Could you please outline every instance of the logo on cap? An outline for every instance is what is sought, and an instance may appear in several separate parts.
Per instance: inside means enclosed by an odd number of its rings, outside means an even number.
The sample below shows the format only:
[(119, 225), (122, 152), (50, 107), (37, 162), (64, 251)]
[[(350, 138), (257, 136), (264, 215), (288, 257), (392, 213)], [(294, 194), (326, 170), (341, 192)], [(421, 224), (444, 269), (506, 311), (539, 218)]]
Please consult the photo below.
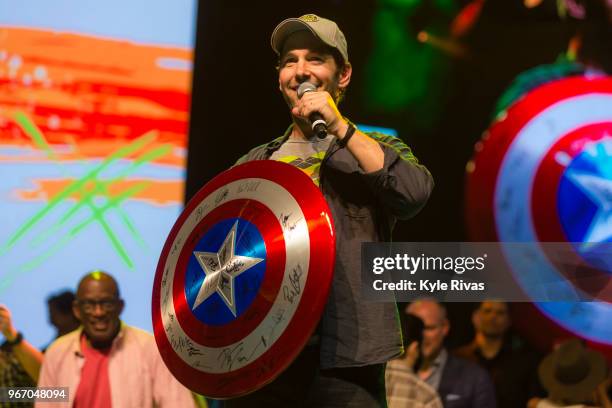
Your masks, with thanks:
[(317, 22), (319, 17), (313, 14), (306, 14), (308, 15), (301, 16), (299, 19), (305, 22)]

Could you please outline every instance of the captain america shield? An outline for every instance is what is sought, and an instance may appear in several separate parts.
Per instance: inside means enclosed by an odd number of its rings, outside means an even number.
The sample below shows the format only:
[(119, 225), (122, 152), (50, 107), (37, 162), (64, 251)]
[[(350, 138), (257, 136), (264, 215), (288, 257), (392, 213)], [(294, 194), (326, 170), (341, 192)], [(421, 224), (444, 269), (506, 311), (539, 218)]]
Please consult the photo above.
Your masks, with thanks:
[(608, 77), (594, 77), (578, 76), (555, 81), (539, 87), (526, 94), (490, 127), (476, 147), (473, 159), (468, 165), (466, 200), (466, 214), (471, 237), (476, 240), (498, 240), (502, 242), (564, 242), (575, 257), (595, 278), (586, 285), (570, 278), (562, 267), (552, 262), (539, 245), (528, 254), (506, 253), (510, 265), (528, 296), (532, 289), (526, 284), (528, 272), (556, 280), (560, 275), (567, 288), (581, 294), (589, 302), (536, 302), (536, 307), (559, 326), (583, 338), (608, 345), (612, 345), (612, 326), (597, 323), (612, 319), (611, 288), (612, 255), (601, 256), (601, 247), (606, 248), (612, 241), (612, 79)]
[(217, 176), (203, 187), (190, 201), (170, 232), (160, 256), (153, 287), (152, 312), (155, 338), (163, 360), (175, 377), (191, 390), (212, 398), (229, 398), (249, 394), (276, 378), (297, 356), (315, 329), (325, 304), (331, 283), (335, 254), (335, 236), (330, 212), (323, 195), (307, 175), (293, 166), (275, 161), (254, 161), (237, 166)]

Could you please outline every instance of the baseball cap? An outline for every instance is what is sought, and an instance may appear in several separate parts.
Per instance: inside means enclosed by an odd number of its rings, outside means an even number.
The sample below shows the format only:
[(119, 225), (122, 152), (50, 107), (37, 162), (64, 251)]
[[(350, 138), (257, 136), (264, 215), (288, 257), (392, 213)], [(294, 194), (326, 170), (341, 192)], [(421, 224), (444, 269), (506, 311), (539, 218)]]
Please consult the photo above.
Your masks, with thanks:
[(307, 14), (297, 18), (289, 18), (284, 20), (276, 26), (272, 34), (271, 39), (272, 49), (279, 55), (282, 50), (282, 46), (288, 37), (295, 32), (302, 30), (308, 30), (323, 42), (329, 46), (338, 50), (342, 57), (345, 63), (348, 62), (348, 56), (347, 43), (344, 35), (335, 22), (318, 16), (314, 14)]

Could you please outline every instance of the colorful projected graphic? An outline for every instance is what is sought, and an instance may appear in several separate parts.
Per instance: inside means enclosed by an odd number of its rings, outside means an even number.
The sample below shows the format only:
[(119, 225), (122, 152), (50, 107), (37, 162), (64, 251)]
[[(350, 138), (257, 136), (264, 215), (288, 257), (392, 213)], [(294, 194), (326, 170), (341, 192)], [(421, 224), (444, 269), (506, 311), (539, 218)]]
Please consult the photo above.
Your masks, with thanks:
[(373, 17), (372, 51), (367, 64), (365, 90), (368, 97), (366, 101), (366, 109), (371, 112), (409, 115), (411, 126), (420, 129), (427, 129), (433, 127), (439, 117), (443, 104), (444, 79), (449, 73), (449, 56), (448, 51), (423, 38), (423, 35), (429, 39), (448, 37), (450, 23), (456, 7), (453, 1), (443, 0), (427, 1), (417, 0), (381, 0)]
[(150, 330), (150, 300), (153, 276), (161, 248), (168, 232), (182, 208), (185, 172), (195, 12), (195, 1), (161, 2), (127, 2), (109, 1), (92, 11), (72, 1), (37, 2), (12, 13), (11, 2), (0, 0), (0, 220), (0, 302), (11, 307), (16, 325), (36, 345), (44, 345), (54, 334), (47, 324), (46, 296), (63, 288), (73, 288), (84, 273), (101, 268), (117, 277), (126, 306), (123, 318), (130, 323)]
[[(498, 240), (502, 242), (551, 242), (566, 243), (568, 258), (579, 263), (554, 263), (542, 247), (529, 252), (519, 253), (506, 249), (507, 259), (518, 281), (529, 296), (536, 299), (536, 288), (529, 285), (530, 275), (535, 274), (550, 281), (562, 278), (555, 289), (576, 295), (575, 299), (588, 299), (588, 302), (552, 302), (535, 304), (541, 313), (564, 330), (610, 348), (612, 344), (612, 331), (609, 325), (598, 324), (612, 317), (610, 298), (612, 257), (606, 248), (612, 241), (611, 205), (612, 161), (612, 77), (573, 76), (542, 85), (527, 93), (498, 118), (475, 148), (477, 152), (468, 167), (466, 216), (474, 240)], [(552, 334), (533, 324), (531, 330), (540, 336)]]

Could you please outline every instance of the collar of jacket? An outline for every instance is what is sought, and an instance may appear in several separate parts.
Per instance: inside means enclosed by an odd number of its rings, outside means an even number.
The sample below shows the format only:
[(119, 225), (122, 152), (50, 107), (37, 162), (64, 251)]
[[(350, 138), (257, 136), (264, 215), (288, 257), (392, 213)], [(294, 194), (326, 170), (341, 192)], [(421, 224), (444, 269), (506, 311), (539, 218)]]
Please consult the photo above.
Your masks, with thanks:
[[(120, 344), (125, 336), (126, 330), (126, 324), (120, 319), (120, 327), (119, 331), (111, 343), (111, 351), (116, 349), (116, 348), (120, 347)], [(74, 351), (76, 356), (82, 356), (81, 341), (81, 336), (85, 334), (82, 325), (75, 331), (78, 331), (76, 344), (74, 344)]]
[[(288, 127), (286, 131), (284, 132), (283, 136), (277, 138), (273, 140), (266, 145), (266, 152), (269, 156), (275, 151), (279, 149), (282, 144), (290, 137), (292, 130), (295, 125), (293, 122)], [(343, 119), (347, 121), (352, 126), (356, 127), (356, 125), (347, 118), (343, 116)]]
[(268, 143), (265, 147), (267, 155), (271, 155), (274, 151), (278, 150), (283, 143), (290, 137), (294, 124), (295, 123), (291, 123), (283, 135), (283, 136), (277, 138)]

